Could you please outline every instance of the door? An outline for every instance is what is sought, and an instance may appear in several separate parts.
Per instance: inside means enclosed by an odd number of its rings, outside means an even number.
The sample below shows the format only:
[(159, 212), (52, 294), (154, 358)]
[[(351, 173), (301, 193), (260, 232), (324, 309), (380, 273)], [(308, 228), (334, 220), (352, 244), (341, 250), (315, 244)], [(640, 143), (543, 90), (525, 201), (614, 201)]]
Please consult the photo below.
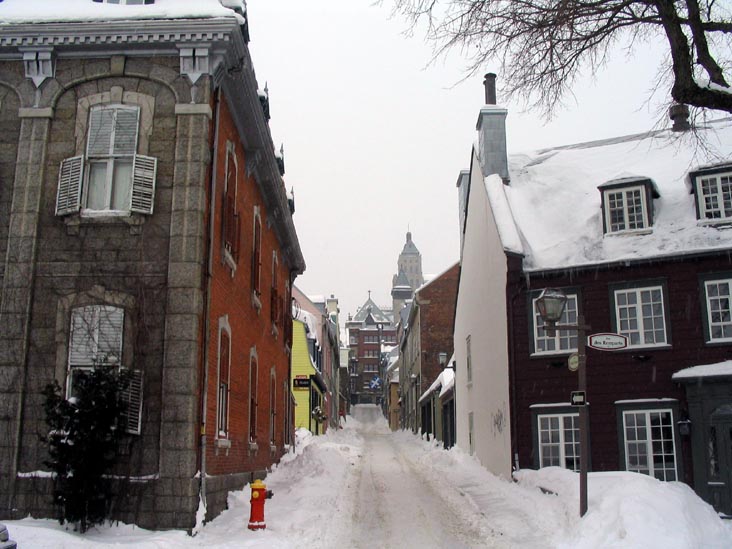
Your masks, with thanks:
[(732, 516), (732, 403), (719, 406), (711, 415), (707, 437), (708, 475), (707, 492), (709, 496), (709, 502), (720, 512)]

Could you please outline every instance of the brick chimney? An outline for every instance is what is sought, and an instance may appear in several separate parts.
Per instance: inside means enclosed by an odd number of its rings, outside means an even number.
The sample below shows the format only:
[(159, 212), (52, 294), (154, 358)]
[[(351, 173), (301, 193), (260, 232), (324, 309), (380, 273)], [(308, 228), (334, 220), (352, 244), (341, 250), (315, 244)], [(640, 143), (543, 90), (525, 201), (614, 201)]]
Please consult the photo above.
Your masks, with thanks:
[(506, 138), (506, 125), (507, 109), (496, 105), (496, 75), (492, 73), (487, 73), (484, 79), (485, 97), (486, 105), (481, 109), (476, 128), (479, 133), (479, 139), (478, 152), (480, 157), (483, 176), (498, 174), (507, 185), (510, 180), (508, 169)]

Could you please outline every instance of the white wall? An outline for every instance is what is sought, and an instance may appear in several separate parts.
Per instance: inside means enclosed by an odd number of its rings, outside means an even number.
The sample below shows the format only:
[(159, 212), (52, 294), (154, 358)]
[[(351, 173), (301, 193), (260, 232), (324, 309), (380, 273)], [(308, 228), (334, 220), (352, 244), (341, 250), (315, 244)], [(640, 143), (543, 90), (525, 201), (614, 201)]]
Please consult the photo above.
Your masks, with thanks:
[[(458, 295), (454, 337), (454, 345), (457, 364), (456, 381), (456, 430), (458, 446), (469, 452), (468, 416), (474, 413), (474, 443), (475, 453), (482, 465), (495, 474), (510, 478), (512, 457), (511, 453), (508, 369), (506, 290), (507, 262), (487, 197), (483, 178), (477, 157), (473, 154), (467, 223), (461, 261), (461, 274)], [(466, 337), (471, 335), (472, 383), (466, 383)]]

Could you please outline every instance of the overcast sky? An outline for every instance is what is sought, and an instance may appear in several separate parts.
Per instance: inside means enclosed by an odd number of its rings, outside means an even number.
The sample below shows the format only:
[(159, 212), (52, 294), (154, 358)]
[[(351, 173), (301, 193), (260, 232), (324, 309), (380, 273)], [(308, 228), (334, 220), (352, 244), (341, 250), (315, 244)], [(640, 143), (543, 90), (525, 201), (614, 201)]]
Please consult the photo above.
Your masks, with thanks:
[[(405, 37), (406, 21), (390, 17), (389, 5), (376, 6), (369, 0), (248, 0), (252, 57), (260, 87), (269, 84), (272, 134), (277, 148), (284, 142), (287, 186), (294, 188), (296, 205), (295, 222), (308, 270), (295, 282), (307, 295), (337, 295), (343, 316), (355, 312), (371, 292), (377, 304), (391, 306), (391, 278), (408, 229), (422, 254), (424, 274), (439, 274), (459, 259), (459, 244), (456, 181), (460, 170), (468, 168), (478, 113), (485, 99), (480, 75), (461, 83), (465, 66), (458, 53), (431, 65), (431, 49), (421, 33)], [(585, 78), (574, 88), (574, 95), (548, 124), (536, 113), (522, 112), (522, 105), (497, 101), (509, 109), (507, 128), (509, 153), (651, 130), (659, 122), (659, 105), (667, 96), (659, 92), (650, 104), (646, 100), (655, 81), (658, 57), (664, 53), (662, 42), (629, 58), (621, 51), (596, 79)], [(496, 71), (496, 67), (486, 67), (484, 72)]]

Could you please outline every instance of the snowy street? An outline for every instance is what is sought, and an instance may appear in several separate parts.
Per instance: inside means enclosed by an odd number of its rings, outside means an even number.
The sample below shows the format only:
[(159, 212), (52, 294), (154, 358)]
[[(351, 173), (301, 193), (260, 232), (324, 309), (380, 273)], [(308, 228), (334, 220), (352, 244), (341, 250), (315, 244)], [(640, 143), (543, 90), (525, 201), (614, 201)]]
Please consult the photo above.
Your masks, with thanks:
[(246, 529), (250, 510), (249, 489), (229, 494), (229, 509), (210, 523), (200, 526), (193, 538), (182, 531), (152, 532), (126, 525), (100, 526), (81, 537), (50, 520), (27, 519), (7, 522), (11, 535), (22, 548), (130, 547), (141, 548), (195, 547), (322, 548), (458, 548), (462, 547), (561, 548), (633, 547), (654, 548), (727, 548), (732, 546), (732, 523), (720, 520), (710, 506), (700, 500), (686, 484), (664, 483), (644, 475), (629, 473), (599, 473), (590, 475), (589, 513), (581, 521), (577, 515), (577, 474), (558, 468), (520, 471), (518, 484), (490, 475), (474, 458), (455, 448), (447, 451), (408, 432), (390, 432), (379, 409), (372, 405), (356, 406), (342, 429), (316, 438), (301, 429), (297, 451), (288, 455), (264, 481), (275, 497), (266, 503), (267, 530), (253, 532)]
[(355, 417), (362, 422), (361, 434), (364, 438), (363, 457), (358, 468), (358, 480), (353, 517), (352, 537), (349, 545), (353, 547), (471, 547), (496, 546), (487, 539), (494, 537), (480, 527), (478, 522), (465, 515), (460, 508), (445, 501), (445, 494), (431, 485), (391, 434), (373, 427), (380, 426), (380, 409), (363, 407), (355, 411)]

